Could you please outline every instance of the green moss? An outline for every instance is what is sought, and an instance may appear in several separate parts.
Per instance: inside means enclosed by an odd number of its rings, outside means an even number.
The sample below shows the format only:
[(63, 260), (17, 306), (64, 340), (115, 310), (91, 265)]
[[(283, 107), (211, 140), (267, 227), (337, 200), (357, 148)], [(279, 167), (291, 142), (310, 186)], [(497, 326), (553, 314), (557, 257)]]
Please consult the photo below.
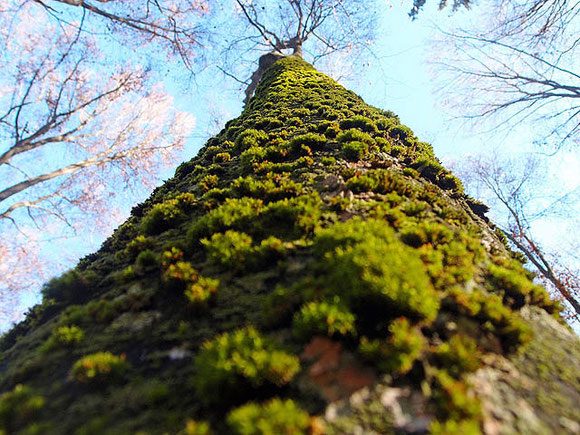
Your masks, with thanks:
[(326, 166), (330, 166), (336, 163), (336, 159), (333, 157), (322, 157), (320, 160), (321, 163)]
[(413, 145), (416, 141), (413, 131), (409, 128), (403, 125), (393, 125), (389, 127), (388, 132), (389, 136), (402, 142), (408, 146)]
[(288, 142), (280, 140), (273, 140), (268, 143), (275, 143), (275, 145), (272, 145), (265, 148), (265, 159), (274, 162), (280, 162), (284, 160), (287, 156), (289, 151), (289, 146)]
[(195, 370), (194, 385), (199, 398), (206, 402), (220, 402), (246, 396), (253, 390), (265, 386), (282, 386), (291, 381), (299, 369), (299, 362), (298, 358), (286, 353), (252, 327), (247, 327), (230, 333), (226, 333), (204, 343), (201, 352), (194, 360)]
[(164, 251), (161, 256), (161, 264), (164, 269), (166, 269), (172, 264), (183, 259), (184, 255), (183, 251), (176, 247), (172, 247), (169, 249)]
[(440, 366), (444, 368), (452, 376), (458, 378), (466, 373), (475, 372), (481, 365), (481, 353), (477, 347), (476, 343), (472, 338), (461, 335), (455, 335), (447, 342), (445, 342), (436, 348), (433, 355)]
[(469, 293), (464, 292), (453, 287), (449, 292), (444, 304), (447, 308), (467, 317), (475, 317), (480, 321), (484, 330), (493, 333), (501, 339), (507, 351), (513, 350), (515, 348), (530, 341), (532, 337), (530, 329), (517, 313), (504, 306), (500, 297), (496, 295), (485, 294), (480, 291), (476, 291)]
[(291, 399), (283, 400), (275, 398), (263, 404), (249, 403), (233, 410), (227, 415), (227, 422), (233, 434), (242, 435), (270, 435), (275, 434), (294, 435), (307, 434), (309, 426), (310, 420), (308, 413), (299, 408)]
[(125, 284), (130, 282), (136, 279), (137, 275), (136, 275), (134, 266), (133, 265), (129, 265), (123, 269), (119, 272), (116, 273), (115, 276), (116, 281), (120, 284)]
[[(293, 239), (313, 231), (319, 225), (321, 214), (321, 202), (318, 194), (310, 194), (274, 202), (268, 205), (261, 214), (259, 220), (255, 223), (262, 229), (269, 230), (271, 234), (276, 234)], [(257, 234), (262, 231), (256, 231)]]
[(461, 421), (466, 420), (479, 419), (481, 412), (481, 406), (474, 394), (464, 382), (455, 379), (443, 370), (439, 370), (434, 373), (433, 398), (440, 417), (443, 421), (448, 420)]
[(231, 187), (236, 196), (250, 196), (256, 198), (262, 199), (266, 202), (269, 202), (291, 197), (298, 196), (303, 190), (303, 185), (292, 180), (287, 173), (280, 174), (268, 173), (261, 179), (251, 176), (234, 180)]
[(344, 224), (337, 224), (330, 228), (319, 232), (316, 246), (320, 249), (327, 249), (333, 245), (337, 246), (334, 250), (326, 254), (320, 268), (326, 272), (323, 279), (325, 288), (330, 289), (350, 304), (360, 305), (360, 311), (384, 309), (384, 314), (391, 313), (395, 315), (406, 314), (432, 320), (438, 311), (439, 300), (430, 282), (422, 262), (416, 252), (401, 243), (386, 223), (374, 220), (363, 222), (354, 219)]
[(394, 145), (390, 147), (390, 154), (394, 157), (398, 157), (400, 158), (404, 156), (406, 152), (406, 148), (405, 148), (401, 146)]
[(209, 259), (215, 263), (220, 264), (228, 268), (239, 271), (244, 269), (244, 264), (253, 253), (253, 241), (251, 237), (245, 233), (229, 230), (224, 233), (216, 233), (212, 235), (211, 240), (204, 239), (200, 242), (206, 247)]
[(183, 432), (183, 435), (211, 435), (212, 432), (208, 423), (204, 421), (197, 421), (190, 419), (186, 422), (186, 426)]
[(320, 198), (315, 195), (304, 195), (294, 198), (281, 200), (264, 205), (263, 201), (246, 197), (239, 199), (227, 199), (224, 204), (208, 213), (193, 224), (188, 233), (188, 238), (194, 246), (199, 238), (218, 232), (224, 232), (230, 229), (246, 232), (251, 235), (260, 236), (270, 233), (284, 237), (296, 238), (305, 233), (311, 232), (317, 225), (321, 216), (320, 203)]
[(397, 174), (391, 171), (382, 169), (370, 170), (360, 175), (355, 175), (346, 182), (346, 187), (350, 189), (355, 193), (359, 193), (369, 191), (382, 194), (387, 194), (391, 192), (396, 192), (404, 196), (413, 197), (416, 190), (413, 185)]
[(138, 235), (137, 237), (129, 242), (126, 247), (126, 251), (130, 259), (135, 259), (140, 252), (154, 247), (154, 241), (150, 238), (143, 235)]
[(549, 297), (545, 289), (532, 283), (529, 278), (525, 276), (522, 268), (518, 265), (516, 270), (492, 264), (488, 267), (489, 275), (489, 282), (492, 290), (505, 295), (506, 302), (515, 308), (519, 308), (526, 303), (532, 303), (546, 308), (550, 308), (554, 306)]
[(236, 272), (250, 271), (255, 270), (282, 256), (286, 249), (283, 243), (279, 239), (272, 237), (264, 240), (257, 245), (253, 245), (253, 239), (247, 234), (229, 230), (224, 233), (217, 233), (212, 236), (211, 240), (203, 239), (202, 244), (206, 247), (208, 255), (208, 259), (215, 264), (223, 266), (228, 270)]
[(94, 271), (86, 271), (82, 272), (77, 270), (72, 270), (65, 273), (58, 278), (51, 279), (42, 289), (42, 294), (45, 299), (53, 299), (59, 302), (67, 302), (72, 303), (84, 300), (90, 293), (91, 288), (95, 286), (98, 276)]
[(219, 279), (210, 278), (202, 276), (199, 276), (195, 281), (188, 285), (185, 291), (185, 295), (188, 301), (195, 307), (204, 306), (211, 300), (218, 291), (220, 283)]
[(204, 155), (205, 159), (210, 160), (221, 151), (221, 147), (217, 146), (208, 146), (202, 151), (204, 151)]
[(275, 118), (269, 117), (264, 117), (255, 123), (256, 128), (259, 129), (269, 129), (269, 130), (283, 127), (284, 126), (283, 122)]
[(193, 306), (200, 307), (205, 307), (212, 297), (217, 293), (219, 286), (219, 280), (201, 276), (198, 270), (194, 269), (191, 263), (183, 261), (177, 261), (173, 262), (168, 262), (163, 274), (163, 278), (166, 285), (169, 289), (183, 292), (186, 298)]
[(303, 124), (303, 120), (298, 117), (292, 117), (288, 119), (287, 118), (286, 124), (290, 126), (301, 127)]
[(230, 161), (231, 160), (231, 156), (230, 153), (226, 152), (222, 152), (224, 153), (219, 153), (214, 156), (213, 159), (213, 163), (226, 163)]
[(419, 173), (414, 169), (409, 167), (403, 169), (403, 174), (412, 178), (416, 179), (419, 177)]
[(442, 224), (434, 222), (423, 222), (404, 229), (401, 236), (403, 241), (411, 246), (416, 247), (429, 244), (433, 246), (450, 243), (454, 237), (453, 231), (448, 227)]
[(342, 152), (345, 158), (350, 161), (356, 161), (364, 159), (367, 155), (369, 150), (368, 144), (362, 142), (354, 141), (353, 141), (342, 144)]
[(334, 123), (330, 123), (324, 126), (327, 127), (322, 131), (327, 138), (336, 138), (341, 131), (341, 130), (338, 124)]
[(465, 235), (459, 231), (453, 234), (455, 240), (435, 246), (428, 244), (422, 246), (422, 258), (428, 265), (428, 272), (436, 288), (445, 289), (457, 284), (464, 284), (473, 278), (476, 271), (474, 263), (480, 260), (480, 251), (470, 251), (465, 241)]
[(250, 198), (242, 198), (240, 199), (226, 199), (225, 203), (216, 209), (211, 211), (193, 223), (187, 235), (190, 243), (195, 244), (200, 237), (206, 236), (229, 229), (243, 230), (249, 227), (264, 207), (262, 200)]
[(209, 174), (202, 177), (199, 182), (199, 185), (203, 191), (207, 192), (214, 188), (218, 186), (219, 182), (219, 176), (218, 176), (214, 174)]
[(351, 142), (361, 142), (367, 145), (374, 145), (375, 143), (374, 139), (367, 133), (361, 131), (357, 129), (350, 129), (338, 135), (336, 139), (339, 143), (344, 144)]
[(98, 299), (90, 301), (87, 305), (73, 305), (68, 307), (61, 315), (59, 319), (60, 326), (77, 325), (89, 325), (92, 323), (106, 324), (116, 317), (123, 310), (127, 307), (127, 301), (122, 299), (109, 300), (105, 299)]
[[(360, 99), (298, 59), (288, 57), (265, 72), (256, 94), (239, 118), (234, 120), (146, 201), (132, 210), (132, 217), (105, 244), (47, 292), (58, 295), (30, 311), (25, 321), (2, 339), (2, 389), (9, 391), (23, 380), (47, 401), (37, 420), (33, 418), (7, 431), (11, 433), (180, 433), (189, 419), (206, 418), (217, 433), (230, 433), (226, 418), (231, 409), (250, 400), (258, 402), (239, 419), (252, 430), (283, 432), (276, 424), (294, 413), (280, 404), (278, 412), (264, 411), (271, 397), (289, 398), (315, 414), (325, 409), (324, 393), (340, 391), (341, 378), (327, 389), (319, 386), (315, 370), (329, 362), (327, 357), (297, 377), (298, 359), (283, 349), (283, 343), (298, 353), (313, 334), (325, 334), (341, 342), (340, 369), (327, 376), (342, 376), (346, 356), (356, 365), (365, 357), (369, 372), (383, 371), (403, 393), (410, 388), (413, 395), (400, 398), (404, 410), (407, 399), (422, 393), (428, 404), (418, 401), (425, 416), (437, 414), (431, 429), (434, 433), (477, 433), (481, 419), (466, 383), (467, 374), (492, 357), (479, 358), (479, 352), (494, 352), (511, 359), (526, 378), (526, 385), (501, 384), (514, 391), (516, 401), (526, 400), (546, 427), (560, 428), (560, 416), (577, 421), (577, 379), (572, 340), (557, 349), (562, 329), (546, 332), (546, 323), (521, 318), (531, 313), (556, 310), (520, 266), (510, 261), (496, 238), (483, 246), (484, 223), (466, 212), (460, 184), (435, 158), (431, 145), (420, 141), (392, 115), (366, 105)], [(351, 407), (362, 397), (360, 407), (328, 424), (328, 433), (389, 432), (399, 430), (381, 402), (383, 387), (368, 387), (369, 402), (363, 392), (343, 402)], [(84, 386), (71, 381), (70, 368), (78, 356), (104, 349), (126, 354), (135, 364), (123, 378), (126, 382)], [(55, 346), (51, 353), (40, 354), (39, 347), (54, 340), (60, 327), (86, 331), (83, 341)], [(330, 192), (324, 182), (332, 172), (345, 178)], [(279, 345), (257, 333), (238, 328), (259, 324)], [(342, 147), (352, 148), (354, 164), (343, 162)], [(188, 425), (190, 433), (208, 433), (207, 424)], [(534, 345), (515, 352), (531, 338), (529, 324), (535, 327)], [(303, 431), (321, 431), (312, 422)]]
[(428, 203), (421, 201), (406, 201), (401, 208), (404, 213), (408, 216), (413, 217), (418, 217), (423, 215), (426, 210), (430, 209)]
[(393, 114), (392, 118), (391, 116), (387, 117), (388, 118), (381, 117), (375, 122), (379, 131), (382, 132), (387, 131), (395, 125), (399, 124), (397, 116)]
[(294, 315), (299, 308), (303, 301), (303, 296), (301, 293), (300, 282), (289, 288), (286, 288), (279, 285), (269, 294), (265, 301), (261, 311), (262, 317), (262, 323), (267, 327), (278, 327), (284, 325), (290, 325)]
[(425, 339), (415, 326), (414, 328), (406, 318), (399, 318), (392, 322), (388, 329), (390, 334), (387, 340), (361, 338), (359, 352), (363, 358), (372, 363), (382, 371), (389, 374), (404, 374), (411, 370), (413, 364), (420, 356), (425, 345)]
[(5, 434), (16, 433), (17, 430), (31, 424), (38, 415), (39, 411), (45, 406), (45, 399), (37, 394), (29, 387), (22, 385), (16, 385), (13, 390), (3, 393), (0, 397), (0, 432)]
[(253, 147), (249, 148), (243, 152), (240, 156), (240, 160), (243, 168), (250, 171), (253, 167), (254, 163), (259, 163), (263, 161), (266, 157), (266, 153), (267, 153), (266, 149), (259, 147)]
[(376, 180), (370, 176), (366, 175), (358, 175), (360, 176), (355, 176), (349, 179), (346, 184), (346, 188), (350, 190), (354, 193), (359, 193), (372, 191), (376, 186)]
[(146, 249), (138, 254), (135, 263), (135, 271), (139, 274), (143, 274), (157, 269), (159, 265), (159, 261), (157, 256), (152, 250)]
[(95, 385), (105, 385), (124, 380), (131, 365), (126, 360), (124, 355), (118, 356), (108, 352), (98, 352), (79, 359), (73, 366), (71, 370), (71, 377), (75, 380), (80, 383)]
[(337, 336), (356, 335), (355, 322), (355, 316), (342, 304), (338, 298), (329, 301), (311, 302), (303, 305), (299, 312), (294, 315), (293, 324), (293, 332), (295, 336), (303, 340), (307, 340), (314, 335), (321, 334), (331, 336)]
[(263, 131), (259, 131), (254, 129), (247, 129), (240, 133), (235, 140), (235, 144), (238, 151), (244, 151), (252, 147), (257, 147), (263, 145), (268, 139), (268, 134)]
[(295, 136), (289, 143), (290, 148), (295, 152), (300, 152), (306, 148), (303, 147), (307, 147), (309, 149), (320, 149), (326, 144), (327, 140), (325, 136), (320, 134), (312, 133), (308, 133), (303, 135)]
[(430, 425), (429, 430), (432, 435), (477, 435), (481, 434), (480, 423), (476, 420), (471, 420), (457, 420), (435, 421)]
[(185, 212), (189, 210), (193, 204), (195, 198), (193, 194), (188, 193), (184, 193), (172, 198), (153, 206), (153, 207), (142, 220), (141, 225), (143, 231), (147, 234), (158, 234), (176, 225), (185, 218)]
[(432, 158), (426, 157), (421, 157), (414, 162), (412, 166), (422, 176), (432, 181), (436, 181), (437, 177), (444, 169), (440, 162)]
[(357, 115), (350, 118), (344, 120), (340, 122), (340, 127), (343, 129), (348, 129), (357, 128), (365, 132), (373, 133), (378, 131), (377, 126), (373, 121), (366, 117)]
[(42, 345), (41, 350), (46, 352), (58, 348), (73, 347), (81, 343), (84, 337), (84, 331), (77, 326), (63, 326), (56, 328), (50, 338)]
[(458, 193), (464, 193), (464, 188), (461, 181), (455, 176), (449, 173), (445, 173), (438, 181), (438, 185), (444, 189), (448, 190), (452, 190)]

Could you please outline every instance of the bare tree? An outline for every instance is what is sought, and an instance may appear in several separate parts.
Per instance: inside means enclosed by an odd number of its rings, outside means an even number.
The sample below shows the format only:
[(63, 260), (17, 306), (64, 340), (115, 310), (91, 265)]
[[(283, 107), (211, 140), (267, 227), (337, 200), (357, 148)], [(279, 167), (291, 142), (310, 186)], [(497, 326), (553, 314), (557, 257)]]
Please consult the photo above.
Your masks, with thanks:
[(438, 74), (444, 85), (442, 93), (458, 111), (460, 115), (481, 125), (482, 119), (492, 119), (490, 131), (502, 127), (510, 128), (527, 123), (533, 126), (537, 142), (548, 144), (557, 149), (567, 144), (578, 144), (580, 140), (580, 32), (580, 2), (563, 0), (536, 0), (529, 2), (518, 2), (514, 0), (497, 0), (486, 6), (488, 10), (475, 26), (451, 31), (443, 31), (444, 36), (441, 47), (435, 50), (439, 55), (436, 60)]
[[(495, 211), (494, 221), (517, 250), (521, 252), (531, 264), (541, 280), (556, 297), (566, 302), (568, 320), (575, 322), (580, 321), (580, 271), (572, 256), (566, 256), (564, 243), (560, 243), (557, 251), (550, 250), (534, 236), (536, 225), (542, 221), (553, 222), (554, 217), (561, 222), (567, 219), (573, 222), (578, 220), (576, 207), (580, 198), (580, 185), (563, 191), (557, 186), (550, 185), (544, 175), (546, 168), (538, 156), (529, 155), (522, 159), (508, 159), (495, 153), (490, 154), (467, 159), (457, 171), (479, 198), (489, 203)], [(572, 234), (565, 234), (569, 245), (576, 236)], [(551, 231), (552, 237), (556, 231)]]
[(92, 33), (102, 33), (103, 28), (107, 29), (107, 33), (114, 34), (116, 38), (122, 38), (124, 45), (142, 46), (148, 44), (160, 44), (169, 52), (178, 56), (190, 70), (193, 65), (195, 50), (201, 46), (205, 32), (200, 17), (207, 18), (210, 9), (208, 3), (203, 0), (180, 0), (169, 2), (150, 0), (139, 1), (121, 0), (114, 1), (108, 0), (26, 0), (20, 3), (32, 2), (42, 7), (51, 16), (65, 25), (69, 25), (72, 21), (76, 21), (86, 31)]
[(228, 35), (224, 35), (222, 46), (219, 56), (225, 66), (220, 69), (246, 86), (247, 101), (253, 92), (261, 75), (262, 69), (267, 66), (264, 62), (249, 80), (237, 79), (246, 75), (249, 68), (255, 70), (256, 57), (268, 54), (278, 56), (290, 54), (303, 57), (316, 64), (333, 58), (336, 63), (336, 55), (347, 52), (351, 53), (350, 68), (356, 65), (357, 53), (368, 49), (374, 38), (376, 12), (371, 2), (365, 2), (361, 0), (284, 0), (273, 3), (261, 0), (235, 0), (237, 19), (228, 26)]
[[(364, 11), (360, 2), (345, 2), (341, 0), (322, 1), (318, 0), (288, 0), (279, 3), (277, 8), (266, 8), (265, 3), (254, 0), (249, 1), (235, 0), (247, 21), (257, 33), (256, 37), (252, 37), (262, 48), (281, 53), (287, 49), (291, 49), (293, 54), (302, 57), (303, 44), (310, 39), (316, 39), (319, 43), (320, 50), (315, 54), (315, 58), (323, 57), (333, 52), (346, 49), (360, 42), (361, 33), (353, 27), (363, 21), (369, 21), (368, 11)], [(365, 24), (365, 29), (369, 28), (370, 22)], [(328, 25), (335, 27), (331, 32)]]
[(66, 26), (53, 20), (33, 1), (0, 13), (0, 81), (2, 85), (0, 93), (0, 229), (2, 236), (0, 243), (0, 310), (2, 317), (12, 319), (18, 295), (24, 289), (34, 287), (38, 279), (47, 278), (39, 266), (49, 261), (38, 255), (39, 243), (49, 237), (69, 236), (89, 227), (110, 226), (115, 213), (113, 198), (125, 188), (140, 190), (157, 182), (160, 169), (173, 162), (193, 124), (191, 116), (173, 109), (173, 100), (161, 84), (153, 81), (147, 69), (130, 63), (116, 65), (101, 61), (103, 53), (97, 36), (85, 33), (80, 25)]

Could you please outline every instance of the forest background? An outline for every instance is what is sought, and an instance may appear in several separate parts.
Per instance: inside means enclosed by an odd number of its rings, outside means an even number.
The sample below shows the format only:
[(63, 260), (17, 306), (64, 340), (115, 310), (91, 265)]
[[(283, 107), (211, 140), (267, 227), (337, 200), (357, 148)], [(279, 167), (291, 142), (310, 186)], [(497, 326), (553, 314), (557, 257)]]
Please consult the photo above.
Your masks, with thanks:
[[(74, 1), (1, 0), (0, 7), (2, 38), (0, 113), (0, 331), (21, 318), (28, 308), (39, 301), (42, 283), (74, 266), (78, 259), (96, 250), (113, 229), (126, 219), (132, 206), (146, 198), (154, 187), (172, 175), (177, 164), (194, 156), (206, 140), (242, 111), (244, 91), (261, 55), (270, 49), (256, 26), (250, 26), (241, 5), (253, 2), (213, 1), (142, 2), (153, 10), (131, 10), (128, 2), (92, 2), (112, 16), (100, 15)], [(532, 2), (479, 2), (466, 6), (426, 3), (413, 20), (409, 14), (414, 4), (378, 0), (365, 3), (358, 23), (328, 19), (341, 45), (326, 51), (305, 45), (304, 59), (361, 96), (369, 104), (395, 112), (422, 141), (430, 142), (441, 161), (463, 179), (468, 193), (491, 206), (488, 216), (531, 252), (547, 262), (572, 298), (578, 300), (580, 203), (580, 158), (578, 154), (578, 107), (571, 103), (580, 93), (577, 60), (572, 56), (579, 41), (568, 41), (566, 34), (546, 31), (558, 44), (556, 49), (547, 41), (530, 47), (519, 34), (521, 46), (479, 45), (498, 21), (498, 10), (508, 14), (513, 5), (527, 6)], [(524, 112), (518, 105), (494, 108), (493, 103), (514, 92), (510, 85), (521, 78), (500, 75), (518, 68), (511, 48), (526, 50), (535, 60), (557, 55), (559, 70), (538, 68), (524, 56), (518, 59), (544, 77), (549, 89)], [(128, 24), (113, 17), (155, 17), (155, 12), (172, 19), (185, 32), (171, 34), (171, 27), (138, 27), (147, 20)], [(52, 130), (57, 133), (34, 135), (64, 102), (76, 110)], [(566, 22), (567, 35), (580, 34), (577, 16), (579, 5), (566, 4), (573, 14), (557, 23), (560, 28)], [(9, 160), (9, 151), (29, 137), (46, 142)], [(278, 5), (292, 2), (272, 1), (261, 2), (275, 17)], [(568, 305), (569, 322), (577, 332), (580, 328), (572, 306)], [(70, 169), (29, 186), (31, 181), (64, 168)], [(547, 282), (555, 297), (563, 298), (553, 283)], [(558, 4), (565, 10), (566, 2), (536, 2), (537, 5)], [(489, 79), (503, 79), (509, 86), (494, 85)], [(513, 86), (530, 94), (520, 82)], [(13, 186), (28, 186), (15, 193)], [(560, 121), (562, 113), (572, 121)]]

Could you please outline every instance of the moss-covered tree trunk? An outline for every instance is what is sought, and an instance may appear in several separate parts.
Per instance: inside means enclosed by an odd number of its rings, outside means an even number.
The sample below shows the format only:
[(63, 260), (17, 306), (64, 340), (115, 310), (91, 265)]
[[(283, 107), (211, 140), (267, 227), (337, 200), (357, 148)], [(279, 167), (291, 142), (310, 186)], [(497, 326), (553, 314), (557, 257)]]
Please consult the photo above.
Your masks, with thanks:
[(146, 201), (133, 209), (131, 218), (94, 254), (81, 261), (76, 269), (45, 285), (43, 304), (34, 308), (25, 320), (2, 338), (0, 433), (119, 433), (379, 433), (579, 433), (579, 346), (577, 338), (558, 318), (558, 309), (505, 245), (505, 240), (481, 214), (484, 207), (464, 195), (459, 181), (440, 165), (428, 144), (421, 142), (393, 114), (366, 105), (361, 99), (298, 58), (288, 57), (277, 62), (265, 73), (255, 95), (243, 112)]

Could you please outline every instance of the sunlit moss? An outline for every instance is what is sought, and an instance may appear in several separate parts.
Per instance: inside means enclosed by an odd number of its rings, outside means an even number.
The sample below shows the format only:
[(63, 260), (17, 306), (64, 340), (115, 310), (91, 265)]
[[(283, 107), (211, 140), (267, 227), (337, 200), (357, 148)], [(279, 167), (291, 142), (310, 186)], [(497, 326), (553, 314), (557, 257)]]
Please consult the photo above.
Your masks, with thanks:
[(124, 355), (118, 356), (108, 352), (98, 352), (79, 359), (73, 366), (71, 370), (71, 377), (81, 383), (99, 385), (104, 385), (119, 381), (124, 379), (131, 365), (126, 360)]
[(295, 314), (293, 322), (293, 332), (295, 336), (303, 339), (307, 339), (316, 334), (322, 334), (330, 336), (337, 336), (356, 335), (355, 322), (355, 316), (342, 304), (338, 298), (329, 301), (313, 302), (306, 304)]
[(290, 382), (299, 370), (299, 361), (297, 357), (293, 356), (282, 350), (270, 340), (260, 334), (256, 329), (251, 327), (223, 334), (210, 341), (205, 342), (200, 353), (194, 360), (195, 370), (194, 385), (199, 398), (204, 401), (211, 402), (219, 401), (228, 398), (232, 400), (240, 395), (247, 396), (250, 389), (254, 389), (269, 385), (274, 386), (281, 386)]
[(363, 116), (358, 115), (344, 120), (340, 122), (340, 128), (345, 130), (353, 128), (357, 128), (365, 132), (369, 132), (370, 133), (378, 131), (377, 126), (372, 120)]
[(194, 195), (188, 193), (184, 193), (176, 196), (176, 197), (155, 205), (147, 214), (143, 219), (141, 223), (143, 230), (146, 234), (158, 234), (170, 228), (178, 223), (185, 218), (185, 212), (190, 209), (195, 199)]
[(42, 349), (44, 351), (49, 351), (58, 348), (71, 348), (81, 343), (84, 337), (84, 331), (77, 326), (73, 325), (71, 326), (63, 326), (56, 328), (50, 338), (43, 344)]
[(199, 276), (195, 281), (188, 285), (184, 293), (187, 299), (192, 305), (197, 306), (203, 305), (209, 302), (209, 301), (217, 292), (219, 288), (220, 282), (218, 279), (210, 278), (202, 276)]
[(268, 202), (299, 195), (303, 190), (302, 184), (294, 182), (287, 173), (280, 174), (268, 173), (262, 178), (250, 177), (241, 177), (233, 181), (231, 188), (237, 196), (250, 196), (256, 198), (262, 199)]
[(436, 348), (433, 355), (438, 363), (450, 374), (456, 378), (466, 373), (472, 372), (478, 369), (481, 365), (481, 353), (477, 346), (476, 342), (472, 338), (459, 334), (454, 336), (447, 342), (445, 342)]
[(392, 322), (389, 328), (389, 335), (388, 339), (368, 339), (364, 337), (360, 341), (359, 352), (362, 357), (376, 365), (381, 371), (391, 374), (403, 374), (411, 370), (413, 364), (420, 356), (425, 344), (425, 339), (417, 328), (412, 326), (406, 318), (399, 318)]
[(233, 410), (227, 415), (227, 421), (232, 433), (240, 435), (269, 435), (273, 434), (288, 435), (298, 435), (302, 434), (307, 435), (310, 421), (308, 413), (301, 409), (291, 399), (283, 400), (275, 398), (265, 404), (249, 403)]
[(330, 291), (339, 295), (350, 304), (360, 305), (362, 311), (366, 307), (376, 310), (382, 307), (386, 313), (407, 314), (432, 320), (438, 311), (439, 301), (428, 277), (422, 261), (414, 250), (402, 244), (387, 225), (379, 221), (366, 221), (353, 220), (343, 224), (338, 224), (319, 233), (317, 246), (325, 250), (335, 244), (334, 250), (327, 253), (321, 264), (324, 285)]
[(268, 134), (263, 131), (254, 129), (247, 129), (238, 135), (235, 141), (235, 145), (239, 151), (244, 151), (251, 147), (256, 147), (264, 144), (268, 138)]

